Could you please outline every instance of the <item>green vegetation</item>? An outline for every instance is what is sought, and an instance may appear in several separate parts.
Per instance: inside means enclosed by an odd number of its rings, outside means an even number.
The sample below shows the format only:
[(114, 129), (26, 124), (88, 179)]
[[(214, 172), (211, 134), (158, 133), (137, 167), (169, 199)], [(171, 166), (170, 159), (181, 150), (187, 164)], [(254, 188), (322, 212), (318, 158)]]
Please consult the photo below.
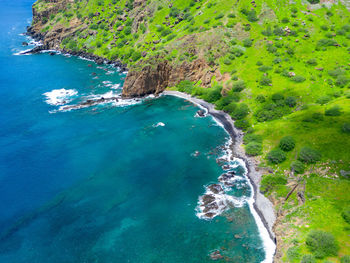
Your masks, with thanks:
[(280, 141), (279, 146), (281, 150), (288, 152), (294, 149), (295, 145), (295, 141), (293, 137), (291, 136), (285, 136), (287, 137), (283, 137)]
[(335, 240), (334, 236), (330, 233), (318, 230), (312, 230), (308, 235), (306, 239), (306, 244), (309, 250), (314, 254), (316, 258), (324, 258), (327, 256), (336, 256), (339, 249), (338, 245)]
[[(332, 262), (348, 262), (350, 253), (349, 235), (350, 169), (350, 62), (350, 13), (343, 3), (309, 6), (320, 1), (284, 0), (242, 1), (218, 0), (173, 0), (170, 7), (168, 2), (149, 0), (139, 6), (133, 1), (115, 0), (93, 1), (81, 0), (68, 3), (66, 7), (42, 18), (41, 32), (49, 32), (56, 27), (70, 27), (76, 24), (76, 34), (65, 36), (60, 47), (74, 51), (81, 50), (128, 64), (130, 70), (139, 70), (147, 64), (155, 68), (158, 63), (166, 60), (175, 69), (185, 63), (189, 65), (201, 60), (208, 66), (198, 75), (205, 76), (193, 82), (185, 79), (172, 88), (201, 98), (214, 104), (216, 108), (227, 112), (235, 121), (235, 125), (245, 131), (244, 146), (246, 153), (257, 158), (260, 162), (259, 166), (265, 173), (261, 183), (261, 190), (276, 201), (276, 209), (284, 215), (278, 226), (285, 235), (279, 241), (283, 262), (325, 262), (318, 259), (321, 254)], [(314, 230), (330, 233), (339, 245), (339, 251), (323, 253), (324, 249), (317, 246), (313, 248), (305, 242)], [(39, 0), (33, 6), (39, 13), (51, 8), (55, 3)], [(296, 183), (300, 184), (286, 201), (286, 197)]]
[(277, 164), (282, 162), (286, 160), (286, 156), (284, 152), (282, 150), (278, 149), (274, 149), (267, 154), (267, 158), (269, 162), (273, 164)]

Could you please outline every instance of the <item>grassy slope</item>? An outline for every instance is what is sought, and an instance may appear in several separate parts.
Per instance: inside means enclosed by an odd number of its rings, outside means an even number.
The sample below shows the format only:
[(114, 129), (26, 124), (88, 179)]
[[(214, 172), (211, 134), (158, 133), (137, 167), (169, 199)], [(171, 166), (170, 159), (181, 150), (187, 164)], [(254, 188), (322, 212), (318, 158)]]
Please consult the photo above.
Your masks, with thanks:
[[(309, 229), (323, 229), (334, 234), (340, 246), (339, 257), (330, 259), (337, 263), (342, 255), (350, 255), (350, 228), (340, 215), (350, 200), (350, 181), (340, 176), (340, 170), (350, 171), (350, 134), (342, 131), (343, 123), (350, 123), (349, 82), (342, 85), (335, 85), (337, 77), (331, 76), (328, 72), (341, 67), (345, 79), (349, 77), (349, 57), (350, 20), (349, 12), (343, 5), (334, 5), (330, 8), (322, 7), (307, 13), (307, 6), (304, 1), (296, 0), (292, 6), (287, 0), (273, 0), (257, 1), (255, 9), (259, 20), (254, 22), (247, 20), (247, 16), (240, 11), (245, 8), (250, 11), (253, 6), (250, 1), (212, 0), (201, 1), (175, 0), (171, 2), (180, 12), (191, 15), (175, 24), (176, 17), (165, 18), (170, 14), (169, 1), (148, 0), (143, 21), (128, 34), (127, 28), (131, 27), (133, 18), (141, 11), (137, 8), (129, 12), (123, 11), (128, 2), (124, 0), (84, 1), (72, 3), (67, 10), (49, 18), (42, 30), (49, 30), (59, 23), (68, 26), (70, 21), (76, 16), (85, 23), (89, 24), (89, 28), (66, 40), (62, 44), (65, 48), (84, 50), (110, 58), (117, 58), (128, 63), (132, 69), (150, 62), (157, 55), (168, 60), (173, 64), (179, 64), (183, 61), (191, 61), (199, 57), (204, 58), (214, 67), (219, 67), (222, 74), (228, 73), (229, 78), (224, 82), (218, 83), (213, 79), (213, 88), (205, 90), (196, 85), (187, 84), (186, 88), (176, 88), (202, 97), (217, 104), (221, 97), (207, 95), (216, 87), (220, 91), (223, 85), (223, 93), (239, 99), (232, 104), (245, 103), (249, 108), (249, 114), (242, 119), (250, 124), (245, 128), (248, 132), (262, 136), (263, 140), (260, 157), (261, 167), (272, 167), (276, 176), (280, 175), (288, 179), (289, 184), (275, 186), (269, 193), (278, 203), (285, 215), (278, 230), (285, 234), (282, 249), (283, 261), (300, 262), (299, 254), (309, 254), (304, 241)], [(290, 165), (303, 146), (310, 146), (322, 154), (322, 160), (314, 164), (306, 165), (305, 174), (300, 176), (306, 180), (306, 204), (299, 204), (295, 192), (285, 204), (280, 201), (287, 194), (296, 178), (290, 175)], [(263, 122), (259, 121), (255, 114), (272, 101), (271, 96), (276, 93), (282, 93), (284, 97), (293, 96), (298, 102), (294, 107), (280, 106), (276, 108), (284, 114), (275, 119)], [(265, 157), (270, 150), (277, 147), (280, 139), (287, 135), (293, 135), (297, 146), (287, 154), (285, 161), (277, 165), (269, 164)], [(269, 27), (289, 27), (296, 34), (266, 35), (261, 34)], [(342, 113), (340, 116), (324, 116), (325, 110), (335, 105), (340, 105)], [(238, 80), (243, 80), (246, 88), (240, 92), (229, 91)], [(332, 39), (341, 46), (318, 46), (320, 39)], [(306, 79), (301, 82), (294, 82), (291, 77), (284, 76), (283, 71), (293, 73)], [(299, 248), (294, 259), (286, 256), (286, 252), (289, 247)], [(34, 7), (39, 11), (47, 8), (48, 4), (38, 0)], [(271, 85), (263, 85), (259, 82), (265, 75), (272, 80)], [(251, 47), (244, 47), (244, 41), (247, 37), (253, 40)], [(316, 101), (325, 95), (328, 101), (322, 105)], [(321, 113), (322, 119), (312, 118), (314, 112)], [(262, 94), (266, 101), (262, 103), (255, 99)], [(171, 28), (163, 24), (164, 20), (175, 25)], [(235, 109), (227, 110), (235, 117)], [(144, 58), (139, 55), (144, 51), (148, 51)], [(193, 36), (192, 42), (186, 42), (189, 36)], [(266, 73), (258, 69), (265, 65)], [(125, 27), (120, 33), (117, 28), (121, 26)], [(125, 21), (116, 18), (125, 15)], [(91, 16), (99, 11), (101, 16)], [(237, 49), (243, 51), (241, 56), (237, 53)], [(170, 28), (169, 34), (161, 33)], [(87, 31), (98, 33), (90, 36)], [(250, 31), (246, 28), (245, 24), (250, 24)], [(98, 22), (103, 25), (95, 29)], [(267, 50), (269, 42), (271, 52)], [(287, 17), (289, 21), (281, 22)], [(160, 41), (159, 45), (152, 42)], [(195, 45), (195, 52), (191, 45)]]

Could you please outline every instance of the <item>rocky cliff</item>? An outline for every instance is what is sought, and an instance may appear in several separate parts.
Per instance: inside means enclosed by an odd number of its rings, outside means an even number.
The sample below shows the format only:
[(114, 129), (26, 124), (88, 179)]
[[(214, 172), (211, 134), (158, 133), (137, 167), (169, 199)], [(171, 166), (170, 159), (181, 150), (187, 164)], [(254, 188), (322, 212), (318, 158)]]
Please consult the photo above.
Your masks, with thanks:
[(191, 63), (185, 62), (178, 66), (172, 66), (168, 61), (161, 62), (154, 67), (150, 66), (150, 65), (143, 67), (141, 71), (137, 70), (133, 70), (129, 71), (124, 84), (123, 91), (123, 96), (128, 97), (143, 96), (149, 94), (158, 94), (165, 90), (165, 88), (174, 86), (184, 80), (189, 80), (195, 82), (200, 82), (202, 86), (207, 87), (211, 86), (211, 79), (215, 76), (217, 80), (221, 80), (222, 77), (219, 71), (211, 68), (203, 59), (198, 59)]

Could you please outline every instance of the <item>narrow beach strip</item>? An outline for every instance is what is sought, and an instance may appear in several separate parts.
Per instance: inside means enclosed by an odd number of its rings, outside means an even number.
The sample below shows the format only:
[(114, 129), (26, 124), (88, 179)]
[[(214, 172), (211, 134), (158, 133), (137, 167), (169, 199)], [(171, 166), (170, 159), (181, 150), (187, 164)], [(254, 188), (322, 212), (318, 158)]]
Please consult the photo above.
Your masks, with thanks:
[(161, 95), (175, 96), (186, 100), (205, 110), (210, 115), (214, 118), (214, 120), (222, 126), (230, 136), (233, 142), (232, 148), (233, 156), (231, 156), (241, 160), (247, 171), (245, 175), (247, 176), (250, 185), (252, 189), (253, 195), (248, 202), (252, 214), (257, 224), (263, 243), (266, 255), (263, 263), (272, 263), (276, 248), (275, 239), (275, 235), (272, 229), (276, 219), (273, 205), (264, 195), (260, 193), (260, 182), (262, 175), (259, 171), (256, 170), (257, 164), (255, 159), (246, 155), (243, 146), (243, 133), (234, 126), (234, 122), (228, 114), (222, 111), (216, 110), (214, 105), (207, 102), (201, 99), (193, 97), (191, 95), (177, 91), (170, 91), (166, 90)]

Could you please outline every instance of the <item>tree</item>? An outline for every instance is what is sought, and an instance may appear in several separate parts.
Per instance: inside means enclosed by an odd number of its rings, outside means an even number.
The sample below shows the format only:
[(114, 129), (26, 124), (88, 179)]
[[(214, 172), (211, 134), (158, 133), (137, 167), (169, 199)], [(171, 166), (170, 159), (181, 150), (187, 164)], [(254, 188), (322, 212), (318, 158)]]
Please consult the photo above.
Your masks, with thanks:
[(295, 146), (295, 141), (293, 137), (291, 136), (285, 136), (287, 137), (283, 137), (280, 141), (279, 146), (279, 148), (282, 150), (287, 152), (293, 150)]
[(267, 155), (267, 159), (268, 159), (270, 163), (276, 164), (281, 163), (286, 160), (286, 156), (284, 152), (280, 149), (272, 149)]
[(306, 244), (309, 250), (314, 254), (316, 258), (320, 258), (321, 259), (328, 256), (336, 256), (339, 249), (339, 247), (333, 235), (330, 233), (324, 231), (318, 230), (312, 230), (308, 235), (306, 239)]
[(312, 255), (304, 255), (302, 258), (301, 263), (316, 263), (316, 260), (314, 256)]
[(290, 170), (291, 169), (293, 171), (295, 172), (293, 173), (300, 174), (304, 173), (304, 169), (305, 169), (304, 165), (301, 161), (295, 160), (297, 161), (293, 161), (291, 164)]
[(328, 116), (340, 116), (342, 112), (341, 113), (341, 108), (337, 105), (334, 106), (330, 108), (325, 110), (325, 115)]
[(303, 162), (306, 163), (314, 163), (320, 160), (321, 158), (321, 153), (320, 153), (314, 149), (313, 149), (309, 147), (304, 147), (300, 150), (299, 154), (298, 159)]
[(249, 143), (248, 143), (245, 148), (246, 154), (250, 156), (255, 156), (260, 155), (262, 151), (262, 147), (261, 143), (255, 142), (254, 141)]

